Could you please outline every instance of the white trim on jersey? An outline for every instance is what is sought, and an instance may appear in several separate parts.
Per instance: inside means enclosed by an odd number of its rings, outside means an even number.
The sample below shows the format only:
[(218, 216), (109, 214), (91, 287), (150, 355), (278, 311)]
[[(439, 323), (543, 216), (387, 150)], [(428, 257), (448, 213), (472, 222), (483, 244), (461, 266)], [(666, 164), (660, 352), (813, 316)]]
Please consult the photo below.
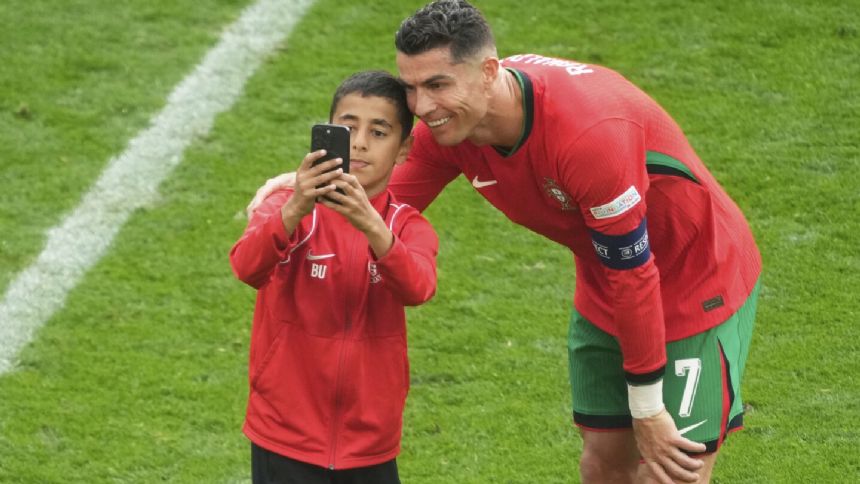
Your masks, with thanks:
[(391, 219), (388, 226), (389, 230), (393, 232), (393, 228), (395, 219), (397, 215), (401, 209), (408, 206), (407, 204), (393, 204), (393, 203), (389, 206), (395, 207), (395, 211), (391, 218)]
[(312, 212), (312, 223), (311, 228), (306, 237), (294, 246), (289, 252), (286, 259), (279, 262), (279, 264), (285, 264), (289, 262), (291, 258), (292, 253), (296, 250), (301, 246), (307, 242), (314, 232), (316, 228), (317, 224), (317, 211), (316, 206)]

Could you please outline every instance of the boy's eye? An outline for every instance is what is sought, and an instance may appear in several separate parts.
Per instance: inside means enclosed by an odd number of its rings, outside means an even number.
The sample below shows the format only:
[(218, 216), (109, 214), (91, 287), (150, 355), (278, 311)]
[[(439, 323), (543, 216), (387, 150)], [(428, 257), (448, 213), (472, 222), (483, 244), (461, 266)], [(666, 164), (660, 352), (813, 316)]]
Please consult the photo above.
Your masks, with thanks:
[(375, 137), (385, 137), (387, 133), (386, 133), (383, 131), (377, 130), (373, 130), (372, 133)]

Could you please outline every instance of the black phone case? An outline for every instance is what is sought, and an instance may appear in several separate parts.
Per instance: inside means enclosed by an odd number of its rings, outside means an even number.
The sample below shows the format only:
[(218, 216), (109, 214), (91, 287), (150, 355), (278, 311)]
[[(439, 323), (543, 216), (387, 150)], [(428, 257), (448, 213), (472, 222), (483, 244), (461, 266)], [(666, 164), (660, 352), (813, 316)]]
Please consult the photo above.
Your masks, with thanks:
[[(330, 159), (338, 158), (342, 159), (341, 167), (344, 173), (349, 173), (350, 145), (350, 137), (349, 128), (343, 125), (329, 124), (317, 124), (312, 127), (311, 140), (311, 152), (323, 149), (325, 149), (327, 154), (313, 162), (313, 167)], [(338, 187), (336, 191), (341, 194), (345, 193)], [(324, 197), (332, 202), (337, 203), (327, 197)]]
[(343, 160), (341, 167), (344, 173), (349, 173), (350, 145), (350, 139), (349, 128), (345, 126), (333, 124), (317, 124), (312, 127), (311, 140), (311, 152), (323, 149), (327, 151), (326, 155), (314, 162), (314, 166), (331, 159), (340, 158)]

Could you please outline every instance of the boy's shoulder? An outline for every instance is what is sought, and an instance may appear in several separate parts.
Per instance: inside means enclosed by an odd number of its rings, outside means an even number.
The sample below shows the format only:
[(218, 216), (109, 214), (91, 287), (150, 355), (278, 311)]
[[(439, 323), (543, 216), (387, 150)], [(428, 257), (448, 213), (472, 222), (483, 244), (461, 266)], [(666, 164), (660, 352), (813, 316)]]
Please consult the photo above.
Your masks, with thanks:
[(404, 202), (400, 202), (391, 190), (388, 188), (386, 189), (387, 193), (388, 203), (389, 209), (392, 209), (394, 211), (389, 210), (389, 213), (399, 215), (409, 213), (416, 213), (420, 216), (420, 212), (415, 208), (408, 204)]
[(388, 201), (389, 208), (387, 212), (386, 222), (391, 230), (410, 224), (419, 224), (428, 226), (432, 231), (432, 227), (429, 222), (418, 209), (404, 202), (398, 201), (396, 197), (390, 189), (387, 189)]

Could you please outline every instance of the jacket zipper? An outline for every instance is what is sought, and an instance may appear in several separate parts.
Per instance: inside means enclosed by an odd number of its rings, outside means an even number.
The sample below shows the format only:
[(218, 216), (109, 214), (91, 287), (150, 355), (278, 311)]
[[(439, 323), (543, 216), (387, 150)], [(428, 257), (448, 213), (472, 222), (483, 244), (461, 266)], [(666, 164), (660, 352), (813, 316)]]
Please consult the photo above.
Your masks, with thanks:
[[(343, 303), (344, 313), (344, 328), (338, 360), (337, 375), (335, 383), (335, 394), (334, 401), (333, 422), (331, 432), (331, 452), (328, 466), (329, 470), (335, 470), (336, 457), (338, 434), (338, 430), (340, 422), (340, 404), (342, 387), (341, 383), (344, 366), (344, 360), (346, 356), (348, 346), (349, 334), (352, 326), (350, 315), (350, 303), (351, 288), (354, 281), (348, 280), (349, 284), (345, 284)], [(356, 236), (354, 233), (353, 236), (348, 242), (348, 255), (343, 266), (343, 273), (345, 281), (351, 277), (353, 271), (350, 266), (354, 259), (353, 255), (356, 245)]]

